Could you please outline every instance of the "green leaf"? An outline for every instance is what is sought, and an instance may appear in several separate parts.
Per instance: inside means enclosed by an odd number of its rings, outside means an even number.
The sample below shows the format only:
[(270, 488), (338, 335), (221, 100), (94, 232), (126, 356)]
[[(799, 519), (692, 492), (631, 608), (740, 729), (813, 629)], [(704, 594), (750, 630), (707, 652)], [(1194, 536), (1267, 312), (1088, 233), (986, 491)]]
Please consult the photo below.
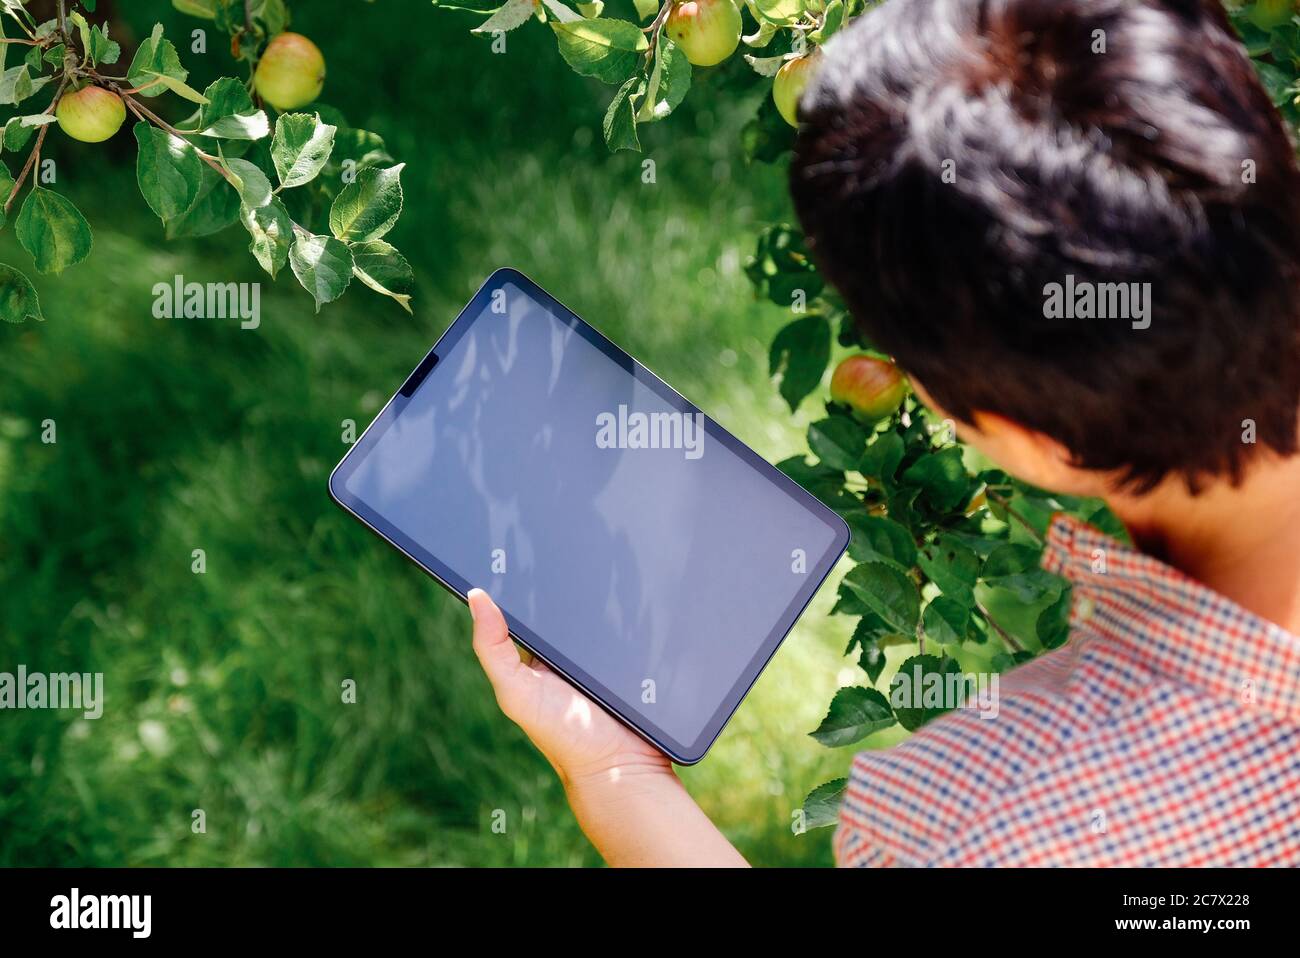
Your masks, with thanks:
[(902, 482), (920, 488), (923, 497), (934, 510), (941, 513), (947, 512), (965, 503), (970, 480), (962, 460), (962, 448), (953, 445), (936, 452), (926, 454), (909, 466), (902, 476)]
[(39, 299), (35, 289), (28, 278), (20, 271), (7, 265), (0, 264), (0, 320), (15, 324), (21, 324), (29, 317), (39, 321), (45, 320), (40, 310)]
[(183, 13), (202, 18), (209, 19), (215, 18), (220, 0), (172, 0), (173, 7)]
[(256, 22), (260, 22), (265, 28), (265, 32), (272, 37), (284, 31), (289, 26), (290, 17), (285, 0), (261, 0), (254, 5), (254, 17)]
[(603, 132), (608, 149), (612, 152), (625, 149), (640, 152), (640, 146), (637, 130), (635, 97), (643, 92), (645, 82), (641, 77), (633, 75), (619, 88), (608, 108), (603, 121)]
[(12, 117), (5, 124), (3, 138), (3, 150), (15, 152), (22, 150), (33, 134), (34, 130), (30, 125), (23, 123), (21, 117)]
[(980, 574), (982, 578), (986, 579), (1012, 575), (1032, 569), (1038, 568), (1042, 550), (1030, 546), (1008, 543), (1002, 543), (993, 549), (985, 560)]
[(337, 239), (350, 243), (382, 238), (396, 222), (402, 210), (403, 198), (400, 176), (404, 163), (389, 168), (363, 170), (335, 199), (331, 207), (329, 217), (330, 230)]
[(227, 116), (218, 120), (210, 126), (200, 131), (201, 135), (224, 139), (254, 141), (262, 139), (270, 133), (270, 123), (264, 111), (257, 110), (252, 113), (244, 113)]
[(137, 163), (137, 178), (140, 190), (148, 205), (164, 223), (183, 214), (193, 206), (198, 196), (203, 177), (203, 162), (194, 148), (184, 140), (141, 121), (133, 129), (139, 148)]
[(645, 33), (629, 22), (613, 19), (599, 19), (564, 23), (552, 21), (551, 26), (556, 35), (561, 56), (578, 75), (594, 78), (610, 84), (621, 84), (635, 71), (639, 55), (649, 48)]
[(660, 4), (660, 0), (633, 0), (633, 5), (638, 19), (643, 21), (652, 17), (658, 12)]
[(1021, 603), (1032, 604), (1056, 596), (1065, 588), (1065, 580), (1044, 570), (1036, 568), (1009, 575), (987, 577), (983, 580), (988, 587), (1009, 590)]
[(120, 45), (108, 39), (108, 25), (92, 25), (76, 10), (68, 14), (68, 19), (77, 27), (86, 58), (92, 66), (102, 63), (112, 64), (116, 62), (120, 55)]
[(29, 27), (35, 26), (35, 21), (33, 17), (24, 7), (26, 0), (0, 0), (0, 10), (8, 14)]
[(192, 207), (182, 214), (165, 222), (165, 232), (168, 239), (204, 236), (215, 233), (230, 226), (238, 219), (240, 207), (239, 195), (221, 174), (204, 164), (202, 170), (202, 179), (196, 200)]
[(845, 6), (843, 0), (830, 0), (825, 9), (822, 26), (810, 34), (810, 40), (819, 45), (824, 43), (842, 27), (845, 17)]
[(32, 79), (26, 64), (20, 64), (4, 71), (0, 76), (0, 105), (15, 105), (35, 94), (51, 80), (52, 76), (44, 76)]
[(89, 44), (87, 49), (93, 64), (116, 64), (120, 57), (121, 49), (119, 44), (109, 38), (109, 25), (106, 23), (91, 25)]
[(895, 717), (887, 699), (876, 689), (854, 686), (839, 688), (833, 698), (827, 714), (818, 728), (809, 734), (823, 746), (834, 748), (852, 744), (875, 732), (895, 725)]
[(805, 831), (837, 824), (839, 810), (847, 784), (847, 778), (839, 778), (823, 784), (812, 790), (805, 799), (802, 807)]
[(159, 23), (154, 26), (150, 37), (140, 44), (128, 70), (128, 79), (132, 86), (143, 88), (139, 95), (152, 97), (159, 95), (169, 88), (159, 81), (160, 77), (184, 83), (189, 73), (181, 64), (175, 48), (171, 42), (163, 37), (163, 25)]
[(878, 681), (886, 665), (885, 645), (914, 642), (914, 636), (904, 636), (891, 629), (881, 618), (871, 611), (866, 610), (855, 628), (845, 654), (851, 654), (855, 646), (859, 648), (859, 656), (858, 663), (873, 684)]
[(206, 88), (203, 95), (207, 102), (202, 105), (198, 114), (197, 129), (202, 135), (218, 138), (241, 140), (256, 140), (266, 136), (271, 130), (265, 113), (255, 107), (244, 84), (233, 77), (224, 77), (215, 81)]
[(497, 8), (487, 20), (471, 30), (473, 34), (491, 34), (513, 30), (533, 17), (537, 7), (537, 0), (508, 0)]
[(969, 608), (950, 597), (941, 595), (932, 600), (926, 607), (922, 616), (922, 630), (927, 638), (937, 643), (945, 645), (957, 644), (965, 641), (969, 632), (970, 618)]
[(295, 239), (290, 249), (289, 258), (292, 269), (299, 282), (313, 297), (318, 313), (322, 304), (335, 300), (345, 291), (352, 277), (353, 259), (348, 247), (338, 239), (329, 236), (300, 234)]
[(661, 34), (655, 50), (655, 62), (647, 83), (646, 95), (637, 114), (638, 122), (653, 122), (665, 118), (684, 100), (692, 81), (692, 68), (684, 53), (666, 35)]
[(282, 114), (277, 120), (271, 147), (272, 160), (282, 187), (291, 188), (302, 185), (314, 179), (327, 162), (332, 152), (336, 127), (322, 122), (319, 116), (302, 113)]
[(906, 528), (887, 518), (863, 514), (845, 516), (853, 534), (849, 547), (849, 554), (855, 561), (866, 562), (881, 557), (896, 563), (908, 570), (916, 563), (917, 551), (913, 538)]
[(395, 300), (408, 314), (412, 312), (410, 305), (411, 293), (414, 283), (413, 271), (404, 257), (390, 244), (383, 240), (374, 240), (355, 244), (350, 247), (354, 260), (353, 271), (355, 276), (371, 289)]
[(1101, 531), (1125, 544), (1133, 545), (1129, 532), (1117, 515), (1107, 506), (1103, 503), (1085, 517), (1086, 522)]
[(1036, 634), (1044, 649), (1053, 649), (1064, 645), (1069, 638), (1072, 601), (1072, 588), (1067, 586), (1056, 600), (1039, 614), (1036, 624)]
[(886, 432), (876, 436), (861, 457), (857, 467), (858, 471), (868, 478), (879, 480), (887, 487), (891, 487), (895, 484), (896, 474), (905, 454), (905, 444), (901, 436), (894, 432)]
[(65, 197), (41, 187), (34, 187), (23, 203), (15, 224), (16, 234), (19, 242), (33, 257), (39, 273), (60, 273), (66, 268), (82, 261), (89, 255), (92, 247), (92, 236), (89, 224), (73, 203)]
[(210, 84), (204, 91), (205, 102), (199, 112), (198, 129), (205, 129), (223, 118), (242, 113), (250, 113), (256, 109), (244, 83), (233, 77), (222, 77)]
[[(153, 78), (156, 84), (160, 84), (167, 89), (183, 98), (199, 104), (207, 103), (206, 97), (182, 81), (170, 76), (159, 73), (148, 69), (145, 74)], [(140, 95), (149, 95), (145, 91), (152, 88), (153, 83), (139, 90)]]
[[(928, 722), (950, 710), (955, 703), (949, 702), (946, 694), (948, 674), (961, 674), (960, 665), (952, 658), (927, 654), (914, 656), (905, 661), (891, 680), (889, 701), (900, 724), (909, 731), (914, 731)], [(935, 682), (939, 683), (938, 688), (941, 694), (936, 701), (931, 690), (931, 704), (926, 704), (927, 685), (932, 689)]]
[(240, 212), (241, 221), (250, 234), (250, 251), (261, 266), (274, 279), (287, 261), (290, 247), (293, 241), (293, 228), (291, 219), (283, 203), (278, 199), (272, 199), (267, 205), (256, 208), (242, 208)]
[(849, 417), (835, 415), (814, 423), (809, 427), (808, 442), (811, 450), (825, 463), (832, 468), (843, 471), (856, 469), (864, 450), (867, 434), (863, 426)]
[(943, 593), (959, 603), (968, 610), (974, 606), (974, 587), (979, 577), (980, 563), (978, 556), (969, 548), (953, 537), (943, 534), (919, 551), (918, 563), (923, 571), (939, 588)]
[(795, 456), (778, 463), (777, 468), (833, 509), (843, 511), (848, 514), (862, 509), (862, 501), (844, 491), (844, 474), (819, 463), (808, 464), (802, 456)]
[(233, 186), (239, 195), (242, 205), (253, 209), (265, 206), (271, 202), (273, 193), (271, 183), (263, 171), (250, 161), (237, 158), (227, 160), (223, 158), (225, 166), (234, 178)]
[(842, 583), (867, 608), (879, 615), (889, 627), (904, 635), (914, 635), (920, 612), (920, 597), (916, 585), (908, 576), (891, 565), (878, 562), (868, 562), (857, 565), (846, 574)]
[(805, 10), (804, 0), (752, 0), (752, 9), (763, 18), (773, 23), (783, 25), (793, 23), (798, 20)]
[(831, 345), (830, 326), (822, 316), (812, 315), (790, 322), (778, 332), (771, 345), (769, 360), (770, 375), (782, 374), (780, 393), (794, 413), (802, 400), (818, 387), (830, 359)]

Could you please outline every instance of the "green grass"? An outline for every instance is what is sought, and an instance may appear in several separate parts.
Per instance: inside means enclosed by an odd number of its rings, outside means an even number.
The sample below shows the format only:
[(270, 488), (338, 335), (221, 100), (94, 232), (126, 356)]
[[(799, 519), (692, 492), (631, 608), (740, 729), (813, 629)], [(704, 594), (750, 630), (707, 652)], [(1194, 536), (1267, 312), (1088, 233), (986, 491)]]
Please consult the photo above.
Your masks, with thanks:
[[(343, 451), (342, 420), (365, 424), (489, 271), (506, 263), (524, 270), (772, 460), (801, 449), (807, 414), (792, 420), (766, 377), (766, 344), (784, 317), (753, 299), (740, 268), (758, 224), (789, 215), (779, 172), (741, 164), (736, 137), (743, 113), (712, 115), (707, 84), (670, 130), (649, 132), (658, 182), (643, 184), (640, 156), (606, 154), (597, 125), (609, 92), (564, 71), (544, 28), (520, 30), (503, 59), (463, 31), (471, 21), (415, 3), (406, 9), (432, 49), (398, 60), (402, 32), (382, 29), (381, 11), (359, 4), (344, 33), (329, 14), (299, 3), (298, 27), (318, 38), (331, 64), (325, 99), (386, 137), (395, 156), (405, 161), (406, 214), (391, 238), (414, 264), (419, 285), (414, 319), (360, 287), (318, 314), (287, 272), (262, 288), (262, 327), (244, 332), (235, 321), (154, 319), (151, 286), (178, 273), (198, 282), (263, 280), (239, 231), (170, 245), (134, 190), (129, 148), (104, 170), (89, 150), (56, 149), (60, 182), (97, 227), (92, 258), (58, 278), (36, 278), (48, 322), (0, 329), (6, 367), (0, 385), (0, 670), (104, 671), (107, 697), (103, 719), (86, 722), (55, 711), (0, 712), (0, 865), (595, 865), (547, 764), (497, 709), (470, 649), (465, 609), (328, 502), (324, 480)], [(683, 773), (693, 795), (755, 863), (829, 864), (829, 831), (793, 836), (790, 815), (811, 787), (846, 771), (848, 751), (828, 752), (807, 738), (845, 674), (846, 621), (826, 618), (832, 590), (824, 589), (703, 764)], [(0, 260), (28, 267), (10, 229), (0, 236)], [(341, 681), (357, 682), (358, 704), (340, 702)], [(207, 834), (191, 833), (191, 812), (205, 810)], [(39, 441), (45, 419), (56, 422), (57, 444)], [(193, 549), (204, 549), (207, 573), (191, 572)], [(491, 830), (493, 809), (506, 811), (506, 833)]]

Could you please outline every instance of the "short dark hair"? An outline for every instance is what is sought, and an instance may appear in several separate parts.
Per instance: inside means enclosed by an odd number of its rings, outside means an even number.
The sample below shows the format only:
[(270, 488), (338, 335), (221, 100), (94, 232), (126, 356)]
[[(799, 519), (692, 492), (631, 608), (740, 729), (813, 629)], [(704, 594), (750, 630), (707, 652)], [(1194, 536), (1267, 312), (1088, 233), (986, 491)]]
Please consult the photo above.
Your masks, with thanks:
[[(1300, 176), (1284, 126), (1217, 0), (888, 0), (827, 44), (821, 69), (804, 98), (791, 173), (791, 190), (813, 257), (872, 343), (891, 354), (952, 414), (969, 423), (975, 409), (1000, 414), (1063, 442), (1081, 467), (1117, 472), (1125, 485), (1145, 492), (1170, 475), (1181, 475), (1195, 491), (1206, 474), (1239, 480), (1249, 454), (1242, 431), (1253, 421), (1258, 443), (1287, 456), (1297, 452), (1300, 393)], [(1052, 319), (1043, 308), (1048, 287), (1070, 278), (1084, 284), (1150, 283), (1150, 327), (1138, 330), (1127, 319)]]

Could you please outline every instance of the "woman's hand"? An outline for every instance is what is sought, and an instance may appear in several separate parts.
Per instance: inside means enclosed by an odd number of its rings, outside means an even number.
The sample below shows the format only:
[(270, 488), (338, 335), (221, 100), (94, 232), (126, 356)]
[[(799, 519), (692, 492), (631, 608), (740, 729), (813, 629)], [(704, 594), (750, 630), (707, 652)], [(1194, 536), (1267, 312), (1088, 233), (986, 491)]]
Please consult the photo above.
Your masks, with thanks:
[(557, 771), (580, 826), (609, 864), (631, 866), (744, 866), (746, 862), (697, 806), (673, 771), (671, 761), (538, 660), (525, 662), (510, 636), (503, 616), (486, 592), (476, 588), (467, 595), (474, 622), (473, 646), (503, 712), (521, 727)]

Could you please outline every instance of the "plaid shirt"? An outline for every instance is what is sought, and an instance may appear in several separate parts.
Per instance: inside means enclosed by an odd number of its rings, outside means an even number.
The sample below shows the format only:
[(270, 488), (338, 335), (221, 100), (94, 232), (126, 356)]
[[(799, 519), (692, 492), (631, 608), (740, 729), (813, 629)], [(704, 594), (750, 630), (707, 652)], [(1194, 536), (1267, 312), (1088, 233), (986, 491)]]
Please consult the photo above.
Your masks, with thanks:
[(1071, 642), (1001, 677), (997, 717), (984, 720), (971, 708), (949, 712), (897, 747), (856, 756), (834, 840), (837, 862), (847, 866), (1199, 866), (1300, 865), (1300, 638), (1251, 613), (1188, 577), (1070, 517), (1055, 517), (1042, 565), (1074, 583)]

